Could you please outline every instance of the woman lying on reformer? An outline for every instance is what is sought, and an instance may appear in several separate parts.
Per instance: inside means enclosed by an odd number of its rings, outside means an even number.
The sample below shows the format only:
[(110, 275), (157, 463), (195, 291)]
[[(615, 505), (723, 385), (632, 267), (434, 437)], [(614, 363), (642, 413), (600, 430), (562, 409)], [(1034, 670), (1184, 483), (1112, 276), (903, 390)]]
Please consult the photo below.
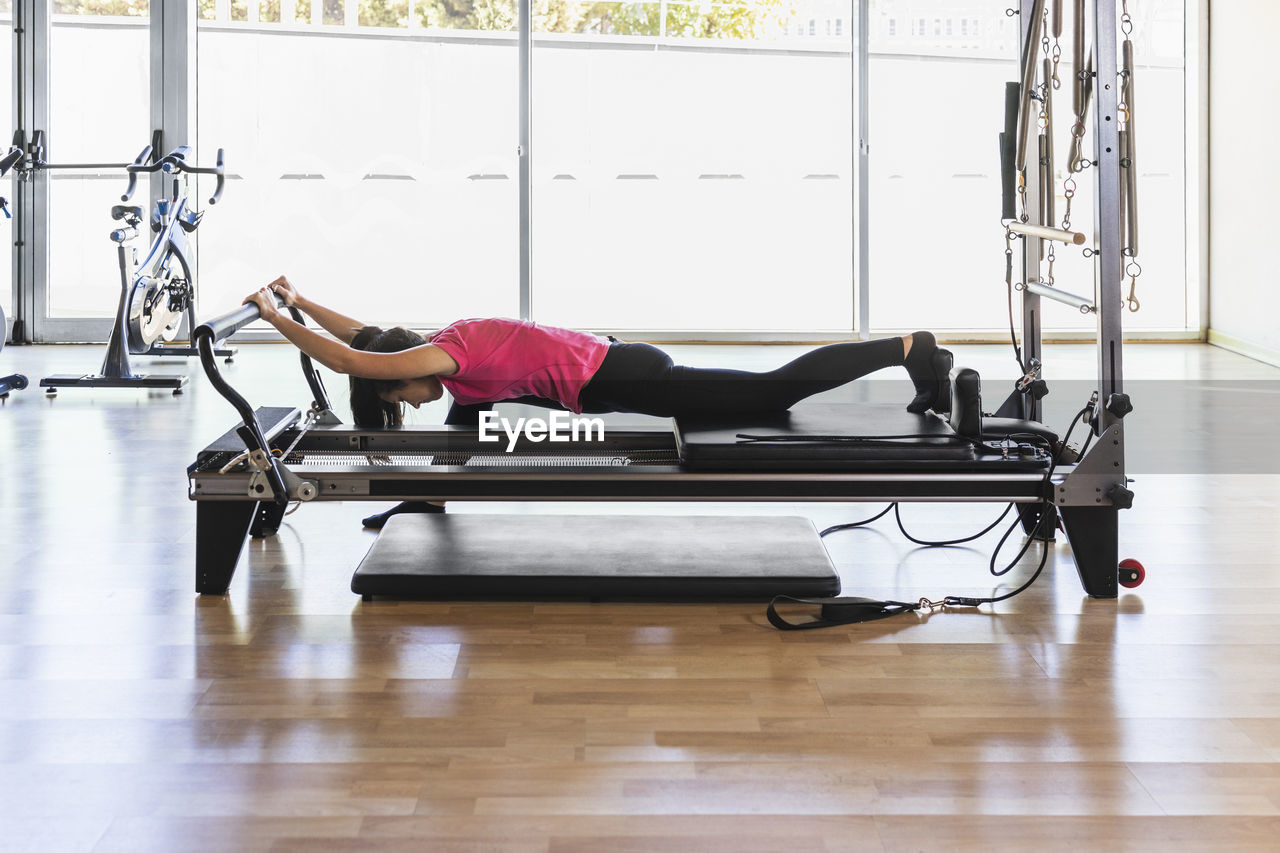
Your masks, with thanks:
[[(444, 423), (476, 427), (482, 414), (499, 402), (524, 403), (588, 414), (623, 412), (666, 417), (750, 414), (784, 411), (803, 399), (891, 366), (905, 366), (917, 393), (906, 409), (917, 414), (944, 405), (952, 355), (938, 347), (930, 331), (873, 341), (840, 343), (819, 347), (774, 370), (763, 372), (681, 366), (651, 344), (622, 342), (592, 334), (509, 319), (464, 319), (426, 336), (398, 327), (385, 330), (365, 324), (304, 298), (284, 276), (244, 299), (257, 304), (262, 317), (305, 353), (332, 370), (349, 375), (351, 408), (356, 426), (377, 427), (402, 424), (404, 403), (416, 407), (440, 398), (447, 389), (454, 400)], [(441, 505), (408, 501), (363, 521), (366, 527), (381, 528), (390, 516), (404, 512), (441, 512)], [(273, 293), (308, 315), (338, 340), (332, 340), (298, 323), (277, 307)]]

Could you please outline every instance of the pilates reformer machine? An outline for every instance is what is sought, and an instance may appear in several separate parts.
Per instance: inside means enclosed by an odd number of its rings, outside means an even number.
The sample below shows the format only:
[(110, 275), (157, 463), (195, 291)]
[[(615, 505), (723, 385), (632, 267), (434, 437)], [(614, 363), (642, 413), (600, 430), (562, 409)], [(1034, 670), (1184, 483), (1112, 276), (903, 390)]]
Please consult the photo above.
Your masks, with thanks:
[[(1123, 567), (1118, 558), (1118, 513), (1133, 503), (1124, 468), (1124, 417), (1132, 408), (1122, 388), (1120, 316), (1124, 258), (1136, 254), (1136, 224), (1122, 231), (1121, 212), (1133, 210), (1136, 193), (1121, 182), (1133, 126), (1128, 114), (1127, 139), (1119, 135), (1120, 88), (1132, 108), (1132, 46), (1125, 48), (1126, 78), (1116, 67), (1115, 0), (1093, 0), (1097, 35), (1087, 66), (1077, 46), (1076, 65), (1095, 114), (1093, 173), (1098, 179), (1094, 299), (1070, 302), (1038, 273), (1052, 240), (1078, 246), (1087, 241), (1053, 219), (1051, 138), (1042, 142), (1039, 169), (1026, 166), (1027, 133), (1039, 102), (1048, 110), (1054, 67), (1037, 59), (1045, 31), (1060, 35), (1062, 1), (1021, 0), (1023, 77), (1005, 103), (1014, 110), (1000, 142), (1005, 179), (1006, 258), (1012, 328), (1013, 242), (1022, 238), (1022, 350), (1013, 339), (1022, 375), (994, 414), (983, 413), (980, 376), (965, 367), (952, 370), (950, 411), (912, 415), (895, 406), (802, 403), (784, 414), (715, 422), (679, 419), (658, 427), (609, 430), (601, 441), (553, 444), (521, 438), (511, 449), (481, 442), (477, 429), (446, 426), (405, 426), (372, 430), (343, 425), (334, 416), (323, 383), (305, 353), (300, 362), (313, 400), (309, 408), (255, 408), (221, 376), (213, 346), (259, 317), (257, 305), (247, 305), (196, 328), (193, 336), (210, 382), (235, 407), (241, 422), (199, 453), (188, 469), (189, 493), (197, 508), (196, 592), (225, 594), (248, 537), (274, 534), (291, 502), (338, 501), (995, 502), (1013, 504), (1027, 538), (1051, 541), (1061, 520), (1086, 594), (1107, 598), (1142, 581), (1141, 568)], [(352, 579), (352, 590), (363, 596), (445, 597), (540, 596), (675, 598), (834, 596), (841, 587), (816, 531), (808, 519), (663, 516), (470, 515), (462, 513), (392, 517)], [(1091, 432), (1081, 450), (1038, 421), (1045, 393), (1040, 347), (1040, 303), (1046, 297), (1097, 314), (1099, 346), (1097, 391), (1076, 417)], [(1084, 0), (1076, 0), (1077, 45), (1083, 44)], [(970, 605), (989, 600), (948, 598), (921, 606)], [(1080, 108), (1076, 147), (1083, 142), (1087, 108)]]

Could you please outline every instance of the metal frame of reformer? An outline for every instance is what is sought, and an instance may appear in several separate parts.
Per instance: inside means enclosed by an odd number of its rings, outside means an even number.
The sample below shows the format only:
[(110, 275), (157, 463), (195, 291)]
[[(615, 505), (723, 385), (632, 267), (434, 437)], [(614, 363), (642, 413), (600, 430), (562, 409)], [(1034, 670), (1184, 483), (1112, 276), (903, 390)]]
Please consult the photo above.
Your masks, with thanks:
[[(1092, 426), (1098, 437), (1114, 426), (1123, 448), (1122, 416), (1105, 405), (1114, 395), (1123, 393), (1122, 328), (1124, 258), (1123, 254), (1121, 152), (1118, 128), (1118, 85), (1116, 0), (1090, 0), (1077, 6), (1092, 9), (1095, 39), (1087, 67), (1093, 68), (1094, 148), (1093, 171), (1096, 176), (1094, 262), (1095, 275), (1093, 299), (1051, 289), (1037, 283), (1040, 260), (1053, 223), (1044, 222), (1041, 196), (1047, 191), (1039, 168), (1025, 169), (1028, 222), (1011, 224), (1010, 228), (1023, 237), (1022, 268), (1022, 326), (1024, 358), (1043, 364), (1041, 306), (1043, 297), (1095, 314), (1098, 343), (1097, 392), (1102, 405)], [(1020, 39), (1021, 103), (1030, 102), (1026, 89), (1034, 79), (1035, 58), (1039, 47), (1040, 23), (1046, 0), (1019, 0)], [(1027, 395), (1025, 412), (1030, 419), (1040, 420), (1039, 400)], [(1032, 116), (1021, 114), (1017, 133), (1026, 133)], [(1084, 37), (1082, 21), (1075, 38)], [(1056, 0), (1059, 9), (1068, 0)], [(1070, 241), (1080, 245), (1077, 235)]]
[[(269, 453), (270, 441), (298, 424), (298, 411), (274, 409), (265, 430), (253, 408), (220, 376), (212, 346), (259, 317), (253, 304), (202, 325), (194, 334), (209, 379), (240, 413), (243, 423), (236, 431), (247, 450), (249, 471), (203, 475), (189, 467), (190, 498), (197, 502), (196, 590), (203, 594), (225, 594), (249, 533), (275, 521), (289, 500), (410, 500), (631, 501), (1008, 502), (1027, 506), (1052, 502), (1062, 519), (1085, 593), (1095, 597), (1114, 597), (1118, 590), (1118, 511), (1132, 501), (1125, 474), (1123, 418), (1128, 409), (1122, 383), (1121, 288), (1124, 269), (1121, 226), (1121, 157), (1117, 127), (1116, 0), (1090, 0), (1095, 28), (1093, 53), (1094, 86), (1095, 274), (1093, 303), (1098, 335), (1098, 385), (1089, 425), (1097, 439), (1079, 462), (1059, 466), (1050, 480), (1040, 473), (750, 472), (689, 471), (679, 465), (592, 469), (498, 470), (442, 466), (433, 471), (403, 466), (338, 468), (299, 475)], [(354, 445), (438, 441), (444, 428), (373, 432), (336, 426), (322, 384), (305, 354), (301, 365), (313, 394), (311, 435)], [(1029, 219), (1023, 224), (1023, 281), (1034, 285), (1029, 272), (1038, 269), (1044, 238), (1040, 196), (1044, 190), (1038, 169), (1025, 170)], [(1022, 291), (1022, 328), (1025, 359), (1042, 365), (1040, 298), (1053, 298), (1081, 309), (1083, 297), (1070, 301), (1040, 286)], [(1044, 0), (1020, 0), (1022, 58), (1019, 68), (1025, 72), (1034, 60)], [(1041, 418), (1039, 399), (1026, 390), (1012, 394), (999, 414), (1012, 404), (1031, 421)], [(614, 439), (652, 441), (655, 433), (633, 430), (613, 433)], [(1044, 529), (1043, 519), (1023, 515), (1028, 533)]]
[[(251, 532), (270, 532), (278, 524), (283, 507), (274, 497), (307, 501), (372, 500), (386, 502), (406, 500), (713, 502), (983, 502), (1043, 504), (1047, 495), (1044, 469), (958, 473), (761, 470), (690, 470), (681, 464), (675, 432), (670, 426), (609, 430), (603, 442), (581, 443), (541, 454), (538, 467), (439, 463), (440, 456), (503, 455), (479, 441), (476, 429), (432, 425), (373, 430), (328, 423), (306, 424), (299, 409), (263, 408), (252, 413), (265, 446), (289, 447), (303, 459), (294, 465), (255, 451), (247, 455), (249, 464), (227, 471), (229, 461), (246, 456), (244, 434), (255, 428), (242, 426), (223, 436), (201, 455), (215, 463), (189, 467), (190, 497), (197, 502), (196, 588), (202, 594), (226, 593), (244, 544)], [(620, 466), (547, 463), (551, 453), (605, 456), (630, 454), (655, 461)], [(1100, 596), (1115, 586), (1115, 563), (1081, 566), (1081, 579), (1087, 591)], [(308, 463), (308, 458), (344, 454), (387, 459), (383, 464)], [(404, 464), (403, 457), (422, 456), (422, 465)]]
[[(1123, 419), (1131, 407), (1123, 391), (1122, 329), (1124, 258), (1122, 156), (1119, 126), (1118, 18), (1116, 0), (1075, 0), (1075, 44), (1083, 45), (1088, 12), (1092, 12), (1093, 40), (1092, 50), (1076, 49), (1075, 74), (1091, 92), (1093, 125), (1093, 171), (1096, 186), (1093, 253), (1094, 291), (1092, 300), (1042, 285), (1038, 273), (1046, 238), (1079, 244), (1078, 234), (1055, 238), (1045, 231), (1056, 224), (1044, 221), (1043, 193), (1052, 193), (1040, 168), (1024, 169), (1027, 220), (1010, 226), (1022, 235), (1022, 329), (1024, 361), (1035, 366), (1037, 380), (1043, 365), (1041, 300), (1047, 298), (1095, 315), (1097, 338), (1097, 396), (1089, 426), (1098, 440), (1072, 474), (1055, 485), (1055, 502), (1078, 562), (1118, 565), (1118, 511), (1131, 505), (1132, 497), (1125, 472)], [(1033, 86), (1046, 0), (1019, 0), (1020, 42), (1019, 136), (1023, 150), (1031, 119), (1029, 87)], [(1016, 407), (1000, 412), (1039, 420), (1042, 416), (1039, 398), (1024, 390)], [(1085, 588), (1091, 595), (1110, 598), (1118, 593), (1114, 581), (1105, 590)], [(1055, 0), (1055, 23), (1060, 25), (1061, 11), (1068, 0)], [(1093, 536), (1071, 536), (1073, 529), (1093, 528)]]

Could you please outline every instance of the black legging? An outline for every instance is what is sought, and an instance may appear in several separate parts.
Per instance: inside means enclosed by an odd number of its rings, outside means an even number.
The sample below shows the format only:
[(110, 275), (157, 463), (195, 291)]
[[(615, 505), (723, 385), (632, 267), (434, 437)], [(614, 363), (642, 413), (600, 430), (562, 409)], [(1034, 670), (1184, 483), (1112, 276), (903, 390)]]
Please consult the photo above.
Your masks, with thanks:
[[(759, 413), (786, 410), (802, 399), (832, 389), (880, 369), (904, 364), (902, 338), (890, 338), (876, 341), (833, 344), (815, 349), (770, 372), (676, 366), (670, 356), (656, 347), (642, 343), (612, 342), (603, 362), (581, 394), (580, 402), (585, 413), (625, 412), (666, 417)], [(481, 412), (492, 409), (494, 403), (462, 405), (453, 404), (444, 423), (476, 426)], [(507, 401), (561, 409), (560, 403), (536, 397), (525, 397)]]

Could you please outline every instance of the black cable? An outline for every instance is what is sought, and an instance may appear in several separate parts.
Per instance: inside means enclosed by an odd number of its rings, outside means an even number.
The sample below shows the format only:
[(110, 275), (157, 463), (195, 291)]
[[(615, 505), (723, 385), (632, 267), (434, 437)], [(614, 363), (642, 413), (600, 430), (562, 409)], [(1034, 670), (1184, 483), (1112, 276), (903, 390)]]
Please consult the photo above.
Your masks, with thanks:
[(915, 538), (907, 532), (901, 519), (899, 504), (894, 503), (895, 516), (899, 529), (908, 540), (916, 544), (931, 547), (942, 547), (960, 544), (972, 541), (981, 537), (996, 527), (1014, 507), (1014, 503), (1009, 503), (1002, 514), (991, 524), (978, 533), (967, 537), (952, 540), (928, 541)]
[[(1047, 563), (1048, 545), (1047, 541), (1043, 545), (1041, 560), (1035, 571), (1027, 581), (1017, 588), (1003, 595), (981, 598), (974, 598), (948, 595), (943, 600), (943, 604), (957, 606), (977, 606), (988, 603), (995, 603), (1010, 599), (1028, 589), (1039, 577)], [(1052, 475), (1061, 459), (1062, 453), (1073, 430), (1088, 411), (1088, 406), (1076, 414), (1062, 440), (1059, 451), (1054, 456), (1049, 469), (1045, 476), (1046, 486), (1050, 487), (1042, 503), (1042, 519), (1050, 511), (1056, 511), (1051, 496)], [(994, 568), (1000, 548), (1018, 523), (1015, 521), (1001, 540), (991, 558), (989, 569), (994, 576), (1002, 576), (1010, 571), (1023, 556), (1036, 539), (1030, 535), (1013, 561), (1000, 572)]]
[[(936, 603), (923, 598), (916, 602), (881, 601), (861, 598), (796, 599), (779, 595), (770, 603), (767, 613), (770, 623), (781, 630), (811, 629), (862, 622), (925, 609), (932, 610), (940, 606), (960, 606), (973, 607), (1005, 601), (1022, 593), (1037, 581), (1046, 565), (1049, 551), (1048, 541), (1043, 541), (1040, 563), (1030, 577), (1018, 587), (1004, 594), (986, 597), (972, 597), (948, 595)], [(1052, 476), (1061, 459), (1071, 434), (1090, 408), (1086, 407), (1076, 414), (1052, 458), (1044, 479), (1045, 489), (1041, 503), (1041, 522), (1057, 511), (1053, 501)], [(821, 607), (821, 617), (804, 623), (790, 623), (777, 614), (775, 607), (779, 602), (791, 602)], [(1010, 564), (1000, 571), (995, 570), (996, 561), (1002, 547), (1022, 519), (1018, 517), (1006, 531), (992, 553), (989, 568), (992, 575), (998, 577), (1008, 573), (1020, 561), (1037, 537), (1030, 535)], [(900, 514), (896, 514), (900, 529), (912, 541), (929, 547), (962, 543), (977, 538), (994, 528), (1014, 506), (1011, 502), (999, 519), (981, 533), (969, 538), (937, 543), (922, 542), (909, 536), (901, 522)], [(828, 528), (821, 535), (837, 530), (864, 525), (881, 517), (899, 505), (895, 502), (874, 517), (858, 522)]]
[(822, 530), (819, 534), (820, 538), (826, 536), (830, 533), (837, 532), (842, 530), (860, 527), (875, 521), (882, 517), (898, 505), (895, 503), (890, 503), (884, 510), (872, 517), (860, 521), (835, 525)]

